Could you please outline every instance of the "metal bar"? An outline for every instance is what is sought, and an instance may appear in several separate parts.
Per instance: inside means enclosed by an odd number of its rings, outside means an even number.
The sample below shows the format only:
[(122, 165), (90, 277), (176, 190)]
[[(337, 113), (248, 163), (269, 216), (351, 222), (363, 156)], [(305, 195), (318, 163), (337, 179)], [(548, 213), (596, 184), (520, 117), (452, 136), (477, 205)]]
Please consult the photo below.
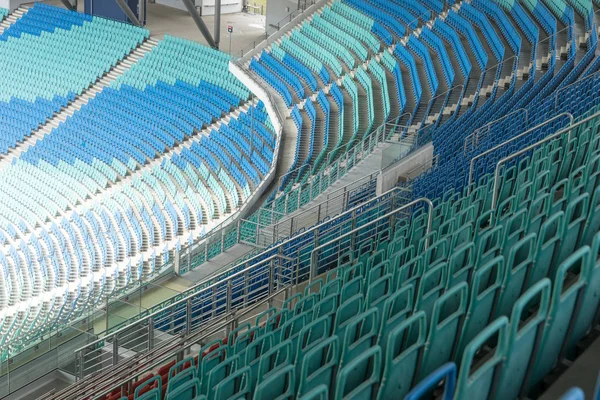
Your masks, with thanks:
[(75, 11), (77, 7), (76, 3), (75, 5), (71, 4), (69, 0), (61, 0), (61, 3), (68, 9), (72, 11)]
[(525, 108), (521, 108), (514, 111), (488, 123), (478, 128), (470, 135), (465, 138), (464, 143), (464, 152), (466, 152), (467, 146), (467, 142), (469, 141), (469, 137), (472, 143), (474, 140), (475, 134), (481, 130), (487, 127), (489, 129), (490, 126), (505, 119), (510, 116), (519, 112), (520, 112), (524, 111), (526, 116), (525, 118), (526, 124), (528, 121), (528, 110)]
[[(146, 0), (139, 0), (139, 18), (141, 25), (141, 26), (145, 26), (146, 22)], [(74, 0), (76, 1), (78, 0)]]
[(571, 126), (573, 123), (573, 118), (572, 114), (564, 112), (558, 115), (541, 123), (510, 139), (482, 153), (472, 158), (470, 164), (468, 188), (470, 194), (471, 190), (471, 186), (473, 178), (473, 172), (475, 161), (506, 145), (535, 130), (540, 128), (545, 125), (555, 120), (564, 116), (568, 116), (570, 120), (569, 125)]
[[(411, 207), (418, 203), (425, 202), (429, 207), (429, 211), (426, 235), (430, 233), (432, 223), (433, 211), (433, 204), (429, 199), (422, 197), (404, 205), (382, 216), (348, 232), (330, 241), (316, 247), (311, 252), (310, 261), (309, 284), (311, 284), (314, 276), (314, 271), (313, 269), (316, 265), (316, 252), (321, 249), (331, 244), (351, 235), (371, 225), (389, 217), (403, 210)], [(427, 242), (424, 249), (428, 249), (428, 243)]]
[(142, 26), (138, 19), (128, 5), (124, 0), (115, 0), (116, 2), (123, 11), (127, 16), (130, 21), (135, 25), (139, 27)]
[[(194, 4), (192, 4), (191, 0), (182, 0), (187, 10), (190, 14), (196, 25), (206, 40), (209, 46), (213, 48), (217, 49), (218, 47), (211, 35), (209, 30), (204, 22), (200, 16), (199, 16)], [(122, 0), (116, 0), (119, 1), (124, 1)]]
[(215, 6), (214, 27), (214, 39), (215, 45), (217, 49), (219, 48), (220, 40), (220, 34), (221, 12), (221, 0), (215, 0)]
[(578, 127), (596, 118), (600, 117), (600, 111), (590, 116), (585, 118), (578, 122), (560, 130), (554, 134), (550, 135), (543, 139), (502, 159), (497, 163), (496, 168), (494, 174), (494, 179), (492, 203), (492, 209), (495, 209), (497, 200), (498, 178), (500, 166), (506, 162), (528, 151), (529, 151), (542, 144), (550, 141), (566, 133), (571, 133), (573, 129)]
[(585, 77), (581, 79), (579, 79), (572, 83), (557, 90), (555, 96), (555, 104), (554, 108), (555, 110), (558, 106), (558, 96), (560, 92), (570, 87), (580, 83), (592, 77), (596, 77), (596, 75), (600, 76), (600, 70), (592, 74)]

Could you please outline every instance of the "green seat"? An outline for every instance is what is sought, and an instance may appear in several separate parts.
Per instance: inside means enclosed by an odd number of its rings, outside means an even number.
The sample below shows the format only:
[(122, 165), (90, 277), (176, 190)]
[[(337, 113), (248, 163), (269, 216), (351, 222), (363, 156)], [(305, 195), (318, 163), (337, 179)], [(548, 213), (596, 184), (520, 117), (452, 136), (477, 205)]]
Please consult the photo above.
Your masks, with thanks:
[[(394, 292), (393, 281), (392, 283), (393, 278), (391, 274), (386, 274), (374, 282), (367, 288), (366, 299), (366, 308), (377, 308), (379, 312), (378, 314), (380, 318), (382, 317), (385, 300)], [(376, 322), (379, 327), (380, 324), (380, 320)]]
[(252, 376), (251, 385), (251, 391), (253, 392), (254, 385), (261, 382), (271, 373), (286, 365), (292, 365), (295, 361), (293, 356), (294, 354), (292, 347), (292, 343), (288, 340), (286, 340), (273, 347), (266, 352), (262, 354), (259, 360), (259, 364), (256, 377)]
[(389, 335), (392, 330), (412, 314), (413, 311), (415, 292), (413, 284), (406, 285), (393, 293), (385, 300), (381, 314), (381, 319), (378, 338), (378, 342), (385, 355)]
[(338, 400), (371, 399), (375, 398), (378, 384), (380, 379), (382, 358), (381, 349), (377, 346), (373, 346), (360, 354), (348, 362), (344, 367), (339, 370), (336, 381), (336, 387), (334, 399)]
[(331, 294), (320, 301), (316, 303), (313, 309), (313, 314), (312, 319), (315, 320), (321, 317), (328, 315), (333, 314), (337, 311), (338, 305), (338, 294)]
[(239, 356), (235, 355), (237, 356), (227, 358), (222, 362), (217, 365), (211, 370), (208, 373), (207, 384), (206, 388), (207, 392), (206, 394), (208, 399), (211, 400), (217, 399), (216, 387), (228, 377), (232, 374), (237, 371), (239, 364)]
[(592, 240), (598, 231), (600, 231), (600, 187), (597, 187), (593, 193), (593, 196), (590, 205), (584, 228), (584, 231), (580, 240), (579, 245), (591, 245)]
[(200, 384), (199, 379), (195, 378), (190, 380), (179, 386), (175, 389), (171, 391), (166, 394), (165, 400), (197, 400), (206, 399), (206, 397), (200, 393)]
[[(503, 369), (499, 378), (496, 393), (499, 397), (509, 399), (520, 398), (523, 393), (523, 383), (528, 373), (533, 366), (532, 361), (536, 355), (536, 340), (541, 332), (547, 315), (551, 292), (551, 283), (548, 278), (544, 278), (529, 289), (515, 302), (512, 311), (508, 337), (507, 351)], [(535, 314), (532, 316), (531, 310), (535, 310)]]
[(328, 296), (333, 294), (338, 295), (340, 294), (342, 286), (342, 279), (340, 278), (334, 278), (325, 285), (321, 290), (321, 298), (324, 298)]
[(478, 269), (473, 276), (473, 280), (469, 286), (471, 291), (468, 309), (468, 316), (465, 321), (457, 354), (459, 358), (465, 347), (494, 317), (495, 308), (497, 304), (502, 287), (505, 269), (504, 264), (504, 260), (501, 256), (497, 257)]
[(510, 247), (508, 255), (506, 259), (506, 269), (503, 284), (503, 289), (500, 296), (496, 310), (496, 316), (504, 315), (508, 317), (511, 315), (512, 309), (515, 302), (524, 291), (527, 290), (526, 283), (526, 279), (532, 272), (535, 253), (535, 249), (537, 238), (533, 233), (526, 236)]
[[(156, 375), (151, 378), (145, 381), (134, 389), (134, 399), (138, 399), (140, 397), (139, 394), (142, 389), (148, 386), (152, 386), (156, 383), (157, 387), (151, 389), (147, 392), (145, 394), (152, 392), (158, 393), (158, 399), (160, 400), (162, 393), (162, 376)], [(153, 397), (148, 397), (151, 398)]]
[(231, 373), (231, 374), (220, 381), (214, 389), (214, 399), (219, 400), (234, 399), (239, 400), (244, 399), (249, 400), (251, 399), (250, 384), (250, 374), (248, 366)]
[[(168, 381), (166, 393), (169, 393), (180, 385), (188, 381), (195, 379), (197, 375), (197, 370), (195, 367), (195, 362), (193, 357), (187, 357), (174, 365), (169, 369), (168, 376)], [(184, 367), (188, 362), (190, 366), (187, 368)]]
[(334, 334), (340, 338), (344, 338), (346, 329), (348, 325), (354, 316), (358, 315), (364, 311), (364, 298), (362, 294), (357, 294), (342, 304), (341, 304), (336, 313), (335, 320), (335, 329)]
[(418, 256), (410, 259), (403, 263), (393, 270), (394, 272), (394, 287), (399, 288), (411, 284), (418, 286), (419, 283), (423, 274), (424, 266), (422, 262), (422, 257)]
[(298, 400), (328, 400), (329, 398), (328, 392), (328, 388), (324, 385), (319, 385), (303, 395), (298, 397)]
[(536, 233), (540, 232), (541, 226), (546, 220), (549, 215), (550, 206), (551, 204), (549, 194), (543, 193), (535, 198), (532, 202), (529, 210), (527, 219), (528, 223), (527, 233)]
[(253, 398), (256, 400), (282, 400), (289, 399), (291, 400), (295, 398), (295, 367), (291, 365), (288, 365), (274, 372), (267, 377), (256, 387)]
[(441, 263), (430, 269), (425, 271), (420, 283), (415, 306), (415, 309), (424, 311), (428, 318), (431, 315), (435, 301), (443, 294), (446, 289), (448, 278), (448, 263)]
[(340, 305), (342, 305), (347, 301), (354, 296), (358, 294), (363, 295), (363, 287), (364, 281), (361, 275), (356, 277), (352, 279), (346, 283), (342, 286), (342, 290), (340, 294)]
[(296, 366), (299, 373), (305, 353), (318, 343), (326, 339), (331, 335), (332, 325), (332, 320), (331, 316), (324, 316), (305, 326), (301, 331), (298, 338), (297, 347), (295, 354)]
[(386, 343), (385, 362), (383, 373), (377, 396), (377, 400), (395, 399), (402, 399), (408, 393), (418, 377), (417, 376), (419, 370), (425, 344), (427, 333), (425, 312), (419, 311), (398, 324), (389, 332)]
[[(584, 294), (591, 265), (590, 258), (590, 248), (586, 246), (581, 248), (571, 255), (558, 267), (555, 279), (553, 281), (553, 290), (548, 315), (539, 347), (545, 351), (539, 352), (528, 385), (530, 389), (539, 382), (552, 370), (559, 358), (565, 350), (568, 340), (567, 334), (574, 324), (573, 317), (577, 315), (578, 298)], [(567, 279), (571, 284), (566, 286)]]
[(340, 368), (350, 361), (354, 359), (366, 349), (374, 346), (377, 342), (379, 327), (377, 324), (378, 319), (378, 309), (372, 308), (350, 319), (341, 342), (341, 347)]
[(249, 378), (252, 380), (249, 384), (251, 390), (256, 380), (259, 373), (259, 369), (262, 356), (266, 353), (277, 343), (276, 336), (278, 336), (278, 332), (273, 332), (257, 338), (248, 345), (244, 354), (239, 355), (241, 365), (249, 368)]
[(469, 292), (467, 283), (462, 282), (448, 290), (435, 302), (428, 335), (427, 340), (427, 346), (424, 353), (420, 374), (421, 379), (423, 379), (437, 368), (454, 359), (454, 353), (459, 343), (463, 322), (466, 314)]
[(588, 217), (588, 209), (589, 195), (585, 193), (569, 200), (566, 209), (562, 226), (561, 239), (561, 243), (556, 262), (558, 264), (562, 263), (567, 257), (573, 253), (576, 247), (580, 242), (582, 237), (586, 221)]
[[(215, 367), (226, 359), (226, 346), (220, 346), (202, 357), (203, 352), (201, 351), (200, 353), (197, 377), (201, 380), (201, 391), (204, 395), (208, 393), (208, 375)], [(211, 348), (207, 346), (206, 348)]]
[[(487, 326), (470, 342), (466, 346), (462, 358), (455, 395), (455, 399), (482, 399), (489, 398), (491, 389), (494, 385), (494, 378), (501, 367), (507, 351), (508, 321), (507, 317), (500, 317)], [(482, 362), (475, 361), (476, 354), (480, 354), (484, 345), (493, 346), (494, 340), (496, 344), (492, 354)]]
[(552, 279), (554, 277), (549, 275), (555, 262), (560, 244), (562, 228), (564, 217), (564, 213), (561, 211), (550, 216), (541, 226), (536, 249), (536, 253), (535, 264), (532, 273), (529, 278), (528, 287), (532, 284), (548, 276)]
[(335, 376), (337, 369), (339, 358), (339, 341), (337, 336), (333, 336), (319, 342), (304, 354), (299, 372), (296, 376), (296, 381), (298, 385), (298, 397), (307, 394), (316, 386), (325, 385), (326, 389), (335, 387)]

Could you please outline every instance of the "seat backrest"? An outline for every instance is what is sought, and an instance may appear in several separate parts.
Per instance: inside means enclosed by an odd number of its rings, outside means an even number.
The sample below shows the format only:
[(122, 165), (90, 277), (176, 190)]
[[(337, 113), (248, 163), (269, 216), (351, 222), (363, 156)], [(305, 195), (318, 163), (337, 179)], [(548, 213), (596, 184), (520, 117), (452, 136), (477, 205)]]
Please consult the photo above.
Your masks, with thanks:
[(228, 358), (216, 366), (210, 371), (208, 373), (207, 385), (206, 387), (207, 393), (202, 393), (207, 395), (208, 399), (213, 399), (215, 396), (215, 388), (228, 377), (232, 374), (237, 371), (239, 364), (239, 356), (236, 356)]
[(286, 365), (292, 365), (294, 362), (292, 346), (291, 341), (286, 340), (273, 347), (261, 356), (259, 361), (259, 365), (255, 376), (251, 374), (251, 385), (253, 385), (261, 382), (272, 372)]
[(364, 304), (364, 296), (361, 294), (356, 294), (343, 303), (339, 306), (335, 316), (335, 325), (334, 332), (338, 337), (343, 338), (345, 334), (345, 331), (349, 323), (354, 316), (359, 314), (363, 312), (365, 307)]
[(328, 388), (334, 388), (335, 384), (335, 374), (339, 358), (339, 341), (337, 336), (332, 336), (318, 343), (308, 351), (306, 353), (303, 358), (301, 368), (296, 376), (296, 380), (298, 387), (298, 396), (308, 393), (313, 388), (318, 385), (323, 384)]
[(435, 303), (429, 329), (429, 334), (427, 340), (428, 345), (424, 353), (423, 360), (419, 376), (423, 379), (440, 366), (454, 359), (454, 354), (457, 350), (463, 323), (467, 311), (468, 295), (468, 283), (462, 282), (446, 291)]
[(362, 352), (376, 344), (378, 335), (379, 327), (377, 324), (378, 319), (378, 310), (375, 308), (371, 308), (351, 319), (347, 327), (342, 343), (342, 347), (340, 363), (340, 369), (344, 364), (358, 356)]
[(200, 384), (199, 379), (195, 378), (180, 385), (175, 389), (171, 391), (167, 392), (165, 400), (190, 400), (205, 399), (206, 397), (200, 393)]
[(496, 311), (496, 317), (501, 315), (510, 316), (514, 304), (518, 297), (528, 288), (526, 280), (532, 269), (535, 256), (535, 249), (537, 238), (536, 234), (532, 233), (522, 238), (510, 247), (506, 261), (503, 287)]
[[(156, 375), (151, 378), (146, 380), (141, 384), (137, 385), (134, 390), (134, 398), (136, 399), (144, 393), (140, 393), (147, 387), (152, 386), (155, 384), (157, 385), (157, 392), (162, 395), (162, 379), (160, 375)], [(149, 390), (152, 391), (153, 389)]]
[[(495, 392), (505, 398), (519, 398), (523, 388), (523, 384), (529, 370), (533, 367), (532, 362), (535, 345), (541, 336), (549, 305), (551, 292), (551, 282), (548, 278), (544, 278), (533, 286), (517, 299), (512, 310), (509, 331), (508, 345), (505, 363)], [(531, 310), (535, 310), (535, 314), (531, 314)]]
[(386, 349), (389, 333), (397, 326), (412, 314), (414, 303), (414, 286), (410, 284), (396, 291), (385, 300), (380, 319), (380, 325), (378, 338), (378, 342), (382, 350), (383, 354), (387, 354)]
[(497, 304), (502, 287), (504, 275), (504, 260), (502, 255), (493, 259), (478, 269), (473, 276), (473, 281), (469, 284), (471, 292), (468, 308), (468, 317), (466, 318), (461, 336), (457, 354), (460, 356), (466, 346), (477, 334), (483, 330), (494, 317), (496, 304)]
[(547, 319), (540, 344), (544, 351), (538, 353), (535, 365), (528, 384), (529, 389), (542, 380), (552, 369), (565, 350), (568, 340), (567, 334), (574, 324), (581, 306), (581, 300), (583, 300), (584, 290), (587, 285), (587, 280), (591, 266), (590, 257), (590, 250), (589, 246), (584, 246), (567, 258), (558, 268), (553, 284), (552, 296)]
[(376, 395), (375, 390), (379, 381), (381, 372), (381, 362), (382, 358), (380, 346), (373, 346), (349, 361), (344, 367), (339, 370), (336, 381), (336, 386), (334, 399), (338, 400), (347, 399), (373, 399)]
[(178, 373), (172, 377), (168, 380), (166, 393), (169, 393), (178, 387), (187, 382), (196, 378), (196, 374), (197, 372), (196, 368), (190, 367)]
[(328, 388), (324, 385), (319, 385), (303, 395), (298, 397), (298, 400), (328, 400), (329, 398), (328, 391), (329, 393)]
[(429, 319), (433, 310), (433, 306), (435, 302), (444, 292), (446, 288), (448, 279), (448, 263), (440, 263), (430, 269), (425, 268), (425, 273), (424, 273), (419, 286), (415, 308), (415, 310), (423, 310)]
[(272, 373), (262, 382), (256, 386), (253, 399), (257, 400), (291, 400), (295, 398), (295, 367), (292, 365), (288, 365)]
[[(508, 319), (505, 317), (500, 317), (491, 323), (476, 336), (465, 348), (457, 381), (457, 386), (455, 394), (455, 398), (460, 399), (483, 398), (488, 398), (494, 381), (494, 375), (497, 369), (501, 366), (507, 350)], [(493, 354), (482, 363), (475, 362), (475, 354), (480, 354), (485, 344), (491, 345), (493, 339), (496, 339), (496, 347), (492, 350)]]
[(248, 367), (243, 367), (234, 372), (217, 384), (213, 391), (214, 395), (212, 398), (209, 394), (208, 398), (209, 400), (232, 399), (244, 399), (248, 400), (251, 398), (250, 385), (250, 372)]
[(385, 360), (383, 375), (377, 396), (377, 400), (383, 400), (393, 398), (403, 398), (410, 390), (416, 380), (422, 358), (423, 351), (427, 335), (426, 316), (423, 311), (418, 311), (395, 326), (389, 333), (386, 343), (386, 351), (383, 356)]

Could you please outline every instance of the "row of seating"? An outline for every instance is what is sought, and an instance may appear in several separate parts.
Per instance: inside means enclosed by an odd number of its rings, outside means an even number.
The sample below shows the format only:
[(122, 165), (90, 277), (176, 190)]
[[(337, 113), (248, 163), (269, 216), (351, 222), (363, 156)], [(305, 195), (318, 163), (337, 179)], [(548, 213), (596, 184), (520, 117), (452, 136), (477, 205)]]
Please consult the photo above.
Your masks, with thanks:
[[(488, 174), (478, 185), (461, 191), (450, 190), (434, 201), (434, 209), (416, 208), (409, 219), (392, 217), (357, 221), (358, 234), (344, 237), (344, 231), (331, 231), (331, 245), (318, 249), (315, 259), (296, 260), (294, 276), (306, 277), (310, 265), (318, 276), (301, 292), (285, 300), (281, 308), (271, 308), (258, 315), (253, 323), (243, 323), (224, 338), (206, 344), (199, 352), (177, 363), (168, 364), (152, 379), (133, 398), (160, 399), (163, 390), (168, 400), (173, 392), (188, 398), (281, 398), (403, 398), (420, 381), (448, 362), (455, 362), (459, 369), (454, 397), (459, 399), (500, 395), (512, 399), (524, 394), (536, 398), (543, 389), (543, 380), (564, 357), (571, 360), (578, 355), (578, 345), (596, 324), (600, 304), (595, 292), (600, 282), (598, 256), (600, 249), (600, 181), (594, 165), (600, 156), (598, 116), (575, 129), (570, 138), (565, 134), (537, 148), (517, 165), (503, 171), (499, 207), (492, 206), (493, 180)], [(297, 248), (282, 247), (283, 255), (300, 254)], [(155, 383), (169, 369), (167, 387)], [(561, 149), (578, 149), (582, 156), (577, 158)], [(540, 186), (540, 171), (551, 171)], [(313, 248), (311, 241), (302, 241), (299, 248)], [(544, 352), (537, 352), (537, 335)], [(426, 223), (432, 215), (431, 229)]]
[(30, 134), (54, 114), (93, 84), (146, 39), (150, 35), (148, 30), (100, 18), (77, 13), (39, 3), (37, 3), (20, 18), (6, 29), (0, 37), (0, 56), (2, 73), (0, 77), (0, 117), (5, 123), (0, 145), (0, 151), (4, 154)]
[[(15, 351), (49, 331), (61, 326), (133, 282), (160, 272), (173, 255), (172, 251), (203, 237), (215, 224), (237, 210), (248, 200), (272, 166), (276, 144), (276, 135), (262, 102), (239, 108), (249, 98), (249, 91), (228, 71), (229, 56), (189, 41), (167, 36), (157, 46), (79, 110), (0, 171), (0, 196), (4, 199), (0, 208), (1, 279), (4, 284), (0, 292), (1, 328), (0, 348)], [(21, 38), (0, 42), (0, 49), (31, 35), (25, 32)], [(205, 129), (221, 119), (218, 128)]]

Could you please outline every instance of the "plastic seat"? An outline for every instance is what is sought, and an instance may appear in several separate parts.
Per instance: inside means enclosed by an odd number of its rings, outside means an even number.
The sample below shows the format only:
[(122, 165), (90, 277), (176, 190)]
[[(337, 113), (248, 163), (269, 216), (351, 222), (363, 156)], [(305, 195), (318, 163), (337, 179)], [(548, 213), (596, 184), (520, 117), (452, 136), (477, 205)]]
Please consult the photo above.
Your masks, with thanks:
[(288, 365), (274, 372), (267, 377), (259, 384), (257, 386), (254, 393), (254, 398), (258, 400), (278, 399), (282, 400), (287, 399), (292, 399), (296, 398), (295, 393), (296, 384), (295, 383), (295, 367), (291, 365)]
[(377, 346), (373, 346), (360, 354), (347, 363), (348, 364), (338, 371), (335, 393), (335, 399), (361, 399), (374, 398), (376, 395), (376, 390), (381, 372), (381, 364), (382, 360), (381, 349)]

